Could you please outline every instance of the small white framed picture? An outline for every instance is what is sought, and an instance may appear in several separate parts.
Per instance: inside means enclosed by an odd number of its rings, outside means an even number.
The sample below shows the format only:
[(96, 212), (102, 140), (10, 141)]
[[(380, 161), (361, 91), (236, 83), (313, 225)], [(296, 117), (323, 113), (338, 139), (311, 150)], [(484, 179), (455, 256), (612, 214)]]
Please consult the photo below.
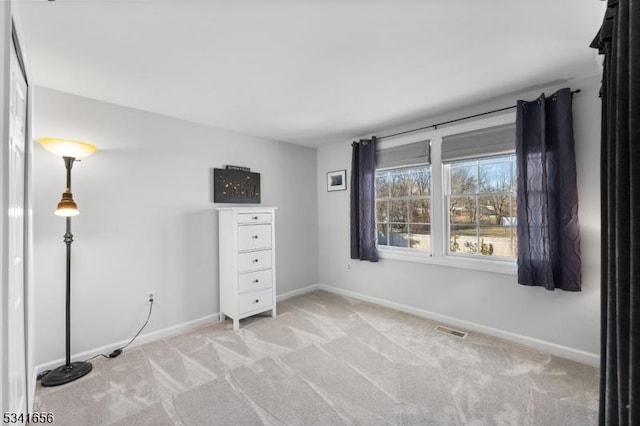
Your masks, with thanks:
[(346, 170), (339, 170), (337, 171), (332, 171), (327, 173), (327, 191), (339, 191), (346, 190)]

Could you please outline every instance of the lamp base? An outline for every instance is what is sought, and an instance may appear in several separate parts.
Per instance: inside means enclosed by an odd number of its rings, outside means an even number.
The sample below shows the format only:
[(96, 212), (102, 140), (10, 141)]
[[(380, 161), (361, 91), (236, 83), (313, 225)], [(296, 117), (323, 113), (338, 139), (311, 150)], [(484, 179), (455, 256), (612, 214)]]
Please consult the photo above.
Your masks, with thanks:
[(45, 387), (58, 386), (71, 382), (89, 373), (92, 369), (92, 364), (88, 362), (74, 362), (69, 365), (63, 365), (51, 371), (42, 378), (41, 385)]

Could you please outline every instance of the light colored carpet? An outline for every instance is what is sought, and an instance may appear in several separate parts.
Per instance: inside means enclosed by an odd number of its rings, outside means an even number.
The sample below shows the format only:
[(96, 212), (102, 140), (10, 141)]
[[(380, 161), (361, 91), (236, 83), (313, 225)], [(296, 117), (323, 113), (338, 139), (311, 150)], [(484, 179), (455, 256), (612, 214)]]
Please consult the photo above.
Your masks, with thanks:
[(242, 321), (240, 332), (233, 332), (230, 320), (135, 348), (112, 360), (99, 359), (94, 362), (94, 372), (78, 381), (56, 388), (37, 388), (34, 411), (51, 411), (59, 425), (304, 425), (377, 424), (462, 425), (597, 425), (598, 389), (597, 369), (483, 335), (473, 334), (462, 340), (433, 331), (435, 322), (368, 303), (318, 291), (278, 303), (278, 318), (256, 317)]

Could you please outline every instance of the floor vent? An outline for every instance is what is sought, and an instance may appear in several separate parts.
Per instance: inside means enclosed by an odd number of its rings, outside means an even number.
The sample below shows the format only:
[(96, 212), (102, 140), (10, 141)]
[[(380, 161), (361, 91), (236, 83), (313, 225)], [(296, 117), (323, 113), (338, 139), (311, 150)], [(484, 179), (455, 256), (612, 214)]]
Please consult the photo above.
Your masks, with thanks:
[(467, 335), (467, 333), (462, 331), (453, 329), (441, 325), (437, 325), (434, 330), (441, 333), (453, 336), (457, 338), (464, 339)]

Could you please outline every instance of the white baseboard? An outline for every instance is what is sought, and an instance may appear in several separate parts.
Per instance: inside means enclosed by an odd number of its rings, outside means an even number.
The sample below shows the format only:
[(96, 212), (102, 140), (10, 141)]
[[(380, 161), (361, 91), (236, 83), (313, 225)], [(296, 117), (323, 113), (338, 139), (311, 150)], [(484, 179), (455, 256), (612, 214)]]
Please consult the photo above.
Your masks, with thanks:
[(510, 332), (444, 315), (402, 304), (362, 294), (323, 284), (317, 284), (318, 289), (372, 303), (387, 307), (439, 322), (452, 326), (475, 331), (521, 344), (525, 346), (595, 367), (599, 367), (600, 363), (600, 355), (546, 341), (541, 340), (515, 333)]
[(297, 296), (309, 293), (319, 289), (321, 284), (314, 284), (305, 287), (277, 295), (276, 298), (277, 302), (292, 298)]
[[(376, 304), (398, 310), (453, 326), (482, 333), (511, 341), (558, 356), (576, 361), (596, 367), (600, 366), (600, 356), (596, 354), (506, 331), (486, 326), (402, 304), (323, 284), (315, 284), (277, 295), (278, 302), (318, 290), (322, 290)], [(128, 347), (131, 348), (157, 340), (173, 336), (188, 330), (215, 323), (219, 321), (219, 312), (207, 316), (141, 335)], [(128, 339), (72, 355), (72, 361), (84, 360), (102, 353), (106, 354), (128, 343)], [(37, 365), (34, 370), (34, 375), (46, 370), (53, 369), (65, 362), (64, 358)]]
[[(134, 342), (127, 349), (136, 347), (146, 343), (176, 335), (186, 331), (206, 325), (218, 322), (220, 317), (219, 313), (209, 315), (162, 329), (138, 336)], [(71, 357), (72, 362), (77, 361), (85, 360), (99, 354), (108, 354), (114, 350), (123, 346), (128, 343), (130, 339), (110, 344), (76, 354)], [(56, 360), (37, 365), (35, 369), (36, 375), (43, 371), (50, 370), (64, 364), (66, 359), (61, 358)]]
[[(145, 334), (140, 335), (128, 348), (132, 348), (147, 343), (157, 340), (173, 336), (183, 332), (219, 321), (220, 314), (217, 313), (197, 319)], [(99, 354), (108, 354), (114, 350), (123, 346), (128, 343), (129, 339), (113, 343), (97, 348), (72, 355), (72, 361), (84, 360)], [(319, 289), (319, 284), (315, 284), (278, 295), (276, 301), (281, 301), (314, 291)], [(62, 358), (37, 365), (34, 371), (35, 376), (41, 372), (55, 368), (65, 363), (65, 359)]]

